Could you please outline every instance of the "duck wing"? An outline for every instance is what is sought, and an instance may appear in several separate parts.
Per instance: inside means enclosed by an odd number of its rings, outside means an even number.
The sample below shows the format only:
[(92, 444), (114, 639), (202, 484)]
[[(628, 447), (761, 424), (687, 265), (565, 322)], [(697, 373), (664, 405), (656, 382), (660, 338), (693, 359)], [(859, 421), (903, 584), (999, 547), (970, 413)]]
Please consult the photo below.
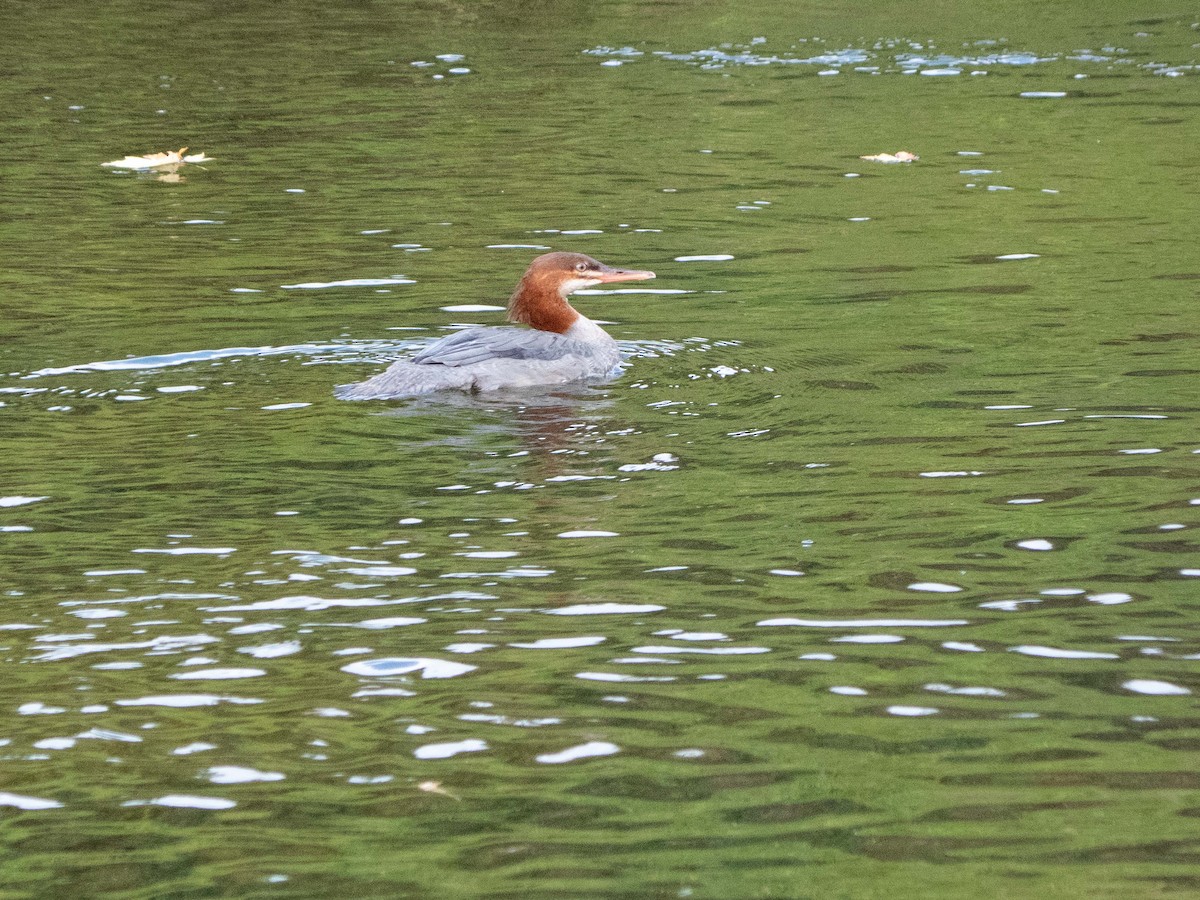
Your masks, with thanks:
[(439, 340), (417, 353), (411, 361), (417, 364), (462, 367), (499, 359), (534, 360), (555, 360), (574, 354), (586, 354), (589, 348), (584, 343), (556, 333), (520, 328), (469, 328), (457, 332)]

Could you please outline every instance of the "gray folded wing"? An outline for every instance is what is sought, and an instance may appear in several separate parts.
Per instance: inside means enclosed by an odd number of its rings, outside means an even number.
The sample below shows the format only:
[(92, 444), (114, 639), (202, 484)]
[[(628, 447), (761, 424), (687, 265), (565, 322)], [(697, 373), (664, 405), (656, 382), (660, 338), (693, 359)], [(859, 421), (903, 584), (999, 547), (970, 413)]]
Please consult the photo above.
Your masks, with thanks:
[(520, 328), (470, 328), (457, 332), (439, 340), (417, 353), (412, 362), (418, 364), (462, 367), (497, 359), (554, 360), (573, 354), (586, 355), (590, 348), (585, 344), (556, 333)]

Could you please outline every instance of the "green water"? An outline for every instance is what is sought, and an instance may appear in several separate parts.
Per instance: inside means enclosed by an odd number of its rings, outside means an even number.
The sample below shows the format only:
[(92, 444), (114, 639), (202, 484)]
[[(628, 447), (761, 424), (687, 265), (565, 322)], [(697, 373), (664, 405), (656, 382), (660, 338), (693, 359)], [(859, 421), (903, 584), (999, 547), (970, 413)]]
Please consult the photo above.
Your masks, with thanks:
[[(1159, 897), (1200, 892), (1197, 584), (1200, 571), (1197, 159), (1197, 17), (1145, 5), (683, 3), (11, 4), (0, 13), (6, 50), (0, 89), (0, 599), (0, 894), (5, 897)], [(538, 247), (585, 251), (611, 264), (656, 270), (655, 292), (576, 298), (622, 342), (629, 367), (611, 384), (512, 396), (347, 404), (331, 393), (463, 322), (499, 323), (499, 306)], [(187, 146), (215, 158), (166, 178), (101, 168), (108, 159)], [(858, 157), (905, 149), (921, 159), (891, 166)]]

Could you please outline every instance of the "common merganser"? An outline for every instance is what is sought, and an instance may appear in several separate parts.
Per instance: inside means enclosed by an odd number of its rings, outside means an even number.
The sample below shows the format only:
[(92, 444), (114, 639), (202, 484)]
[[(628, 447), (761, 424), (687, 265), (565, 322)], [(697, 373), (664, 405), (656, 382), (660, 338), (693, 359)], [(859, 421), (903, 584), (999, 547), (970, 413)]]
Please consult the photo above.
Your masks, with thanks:
[(606, 376), (616, 369), (620, 360), (617, 342), (597, 324), (576, 311), (565, 298), (573, 292), (599, 284), (654, 279), (654, 272), (612, 268), (583, 253), (551, 252), (534, 259), (519, 282), (508, 303), (507, 317), (510, 322), (527, 324), (532, 328), (474, 327), (458, 331), (419, 351), (412, 359), (393, 363), (388, 369), (364, 382), (339, 386), (334, 395), (345, 400), (396, 399), (452, 388), (472, 392), (563, 383)]

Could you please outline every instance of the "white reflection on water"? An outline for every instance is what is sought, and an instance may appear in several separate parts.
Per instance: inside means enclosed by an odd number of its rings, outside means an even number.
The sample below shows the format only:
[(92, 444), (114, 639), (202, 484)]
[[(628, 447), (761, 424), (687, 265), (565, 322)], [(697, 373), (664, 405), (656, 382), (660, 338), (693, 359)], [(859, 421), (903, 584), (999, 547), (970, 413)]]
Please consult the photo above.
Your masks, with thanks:
[(864, 628), (887, 627), (940, 627), (969, 625), (969, 620), (962, 619), (942, 620), (898, 619), (825, 620), (788, 618), (760, 620), (756, 625), (763, 626), (793, 626), (823, 628)]
[(895, 716), (910, 717), (921, 717), (939, 714), (940, 710), (936, 708), (930, 707), (911, 706), (903, 705), (895, 705), (887, 707), (887, 713)]
[(59, 808), (63, 807), (62, 803), (56, 801), (6, 792), (0, 792), (0, 806), (9, 806), (28, 811), (35, 811)]
[(294, 654), (301, 650), (303, 645), (298, 641), (288, 641), (238, 648), (238, 652), (262, 659), (278, 658)]
[(189, 755), (210, 750), (216, 749), (217, 745), (205, 742), (194, 742), (189, 744), (181, 746), (172, 750), (172, 755)]
[(526, 649), (565, 649), (598, 645), (607, 639), (603, 636), (582, 636), (566, 638), (547, 638), (539, 639), (529, 642), (513, 642), (509, 644), (510, 647)]
[(557, 608), (540, 610), (544, 613), (554, 615), (597, 615), (620, 614), (637, 614), (663, 611), (666, 607), (654, 604), (632, 604), (609, 602), (607, 603), (596, 603), (574, 604)]
[(119, 699), (113, 702), (118, 706), (128, 707), (147, 706), (155, 706), (175, 708), (184, 708), (214, 706), (223, 703), (242, 705), (260, 704), (265, 701), (258, 699), (215, 695), (209, 694), (175, 694), (173, 695), (160, 695), (129, 699)]
[(545, 764), (562, 764), (585, 758), (612, 755), (620, 752), (620, 748), (616, 745), (605, 741), (593, 741), (565, 749), (556, 753), (541, 754), (535, 757), (537, 762)]
[(460, 663), (428, 658), (381, 658), (370, 660), (364, 660), (343, 666), (341, 670), (350, 674), (368, 677), (384, 677), (400, 675), (420, 671), (423, 678), (436, 679), (454, 677), (475, 670), (476, 666)]
[(719, 655), (745, 655), (766, 653), (771, 652), (771, 648), (759, 647), (718, 647), (710, 648), (683, 646), (642, 646), (632, 648), (632, 652), (646, 654), (696, 654)]
[(428, 760), (448, 758), (459, 754), (485, 751), (489, 748), (485, 740), (477, 739), (467, 739), (456, 742), (438, 743), (425, 745), (414, 750), (413, 754), (416, 758)]
[(258, 782), (269, 782), (282, 780), (286, 777), (280, 772), (267, 772), (248, 767), (229, 765), (217, 765), (209, 768), (205, 774), (209, 781), (215, 784), (236, 784)]
[[(1042, 54), (1020, 50), (968, 53), (930, 53), (924, 44), (906, 39), (878, 39), (862, 47), (824, 48), (822, 39), (814, 38), (810, 40), (817, 53), (805, 53), (796, 46), (809, 44), (809, 39), (802, 39), (780, 52), (770, 53), (756, 47), (763, 42), (758, 39), (742, 44), (724, 44), (720, 47), (686, 51), (654, 50), (649, 57), (688, 64), (709, 70), (718, 70), (728, 67), (799, 66), (819, 67), (818, 75), (859, 74), (863, 76), (898, 75), (958, 76), (968, 69), (972, 76), (987, 76), (992, 68), (1033, 68), (1066, 61), (1098, 67), (1098, 71), (1109, 72), (1113, 67), (1126, 65), (1165, 77), (1181, 77), (1197, 70), (1193, 60), (1168, 62), (1138, 59), (1122, 48), (1083, 49)], [(618, 65), (646, 55), (644, 51), (633, 48), (601, 45), (584, 50), (585, 54), (608, 58), (601, 65)], [(1062, 99), (1069, 93), (1059, 90), (1019, 91), (1021, 99)], [(1076, 72), (1075, 79), (1087, 78), (1088, 72)], [(981, 49), (995, 42), (984, 41), (977, 44)], [(970, 151), (959, 151), (959, 155), (979, 155)]]
[(1020, 653), (1024, 655), (1060, 659), (1119, 659), (1118, 654), (1103, 652), (1076, 650), (1030, 645), (1023, 645), (1010, 648), (1010, 652)]
[(235, 680), (265, 676), (267, 672), (261, 669), (245, 667), (226, 667), (191, 671), (173, 674), (168, 677), (177, 680)]
[(76, 644), (57, 646), (30, 658), (34, 661), (45, 661), (60, 660), (88, 654), (111, 652), (115, 650), (148, 649), (152, 651), (169, 651), (188, 650), (218, 642), (217, 638), (202, 634), (181, 636), (161, 636), (147, 641), (104, 644)]
[(315, 612), (332, 608), (351, 607), (371, 607), (419, 602), (428, 598), (405, 598), (386, 600), (371, 598), (324, 598), (312, 596), (290, 596), (272, 600), (260, 601), (252, 603), (210, 607), (203, 608), (211, 612), (252, 611), (289, 610), (300, 610)]
[(130, 807), (147, 805), (204, 810), (223, 810), (232, 808), (236, 806), (236, 802), (228, 799), (190, 795), (176, 794), (171, 794), (148, 800), (133, 800), (124, 802), (121, 806)]
[(1149, 679), (1132, 679), (1122, 683), (1122, 687), (1132, 692), (1146, 695), (1173, 696), (1190, 695), (1191, 691), (1187, 688), (1168, 682)]
[(515, 718), (497, 714), (469, 713), (460, 715), (457, 718), (462, 721), (483, 723), (525, 728), (534, 728), (550, 726), (561, 724), (563, 720), (557, 717), (531, 718)]
[(354, 627), (366, 629), (379, 630), (426, 623), (428, 619), (413, 617), (387, 617), (381, 618), (364, 620), (357, 623), (326, 623), (326, 627)]
[(370, 287), (394, 285), (414, 284), (416, 280), (400, 276), (391, 276), (382, 278), (356, 278), (323, 282), (308, 282), (293, 284), (281, 285), (281, 288), (290, 290), (295, 289), (315, 290), (339, 287)]
[(987, 697), (1001, 698), (1008, 695), (1005, 691), (995, 688), (982, 686), (970, 687), (953, 687), (947, 684), (931, 683), (924, 686), (927, 691), (964, 696)]

